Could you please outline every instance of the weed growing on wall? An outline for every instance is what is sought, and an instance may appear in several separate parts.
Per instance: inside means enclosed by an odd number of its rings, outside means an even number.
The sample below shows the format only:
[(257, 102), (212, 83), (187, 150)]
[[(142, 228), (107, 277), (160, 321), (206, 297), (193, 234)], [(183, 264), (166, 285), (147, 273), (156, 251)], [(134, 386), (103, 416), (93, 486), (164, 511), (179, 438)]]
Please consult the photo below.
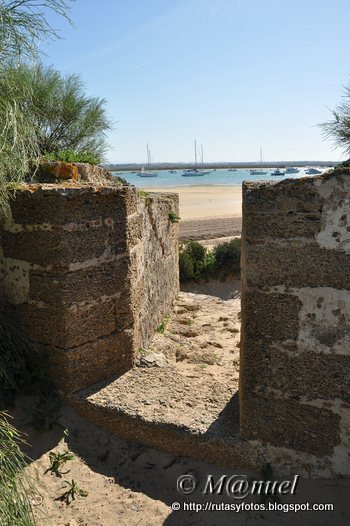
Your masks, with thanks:
[(168, 215), (170, 223), (178, 223), (180, 221), (180, 217), (174, 211), (170, 211)]

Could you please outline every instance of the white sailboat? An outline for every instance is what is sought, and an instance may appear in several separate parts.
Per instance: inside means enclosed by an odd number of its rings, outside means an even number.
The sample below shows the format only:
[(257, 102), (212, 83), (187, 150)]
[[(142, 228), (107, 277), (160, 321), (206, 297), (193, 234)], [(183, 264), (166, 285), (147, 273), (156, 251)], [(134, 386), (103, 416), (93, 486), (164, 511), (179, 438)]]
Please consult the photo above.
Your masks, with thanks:
[(140, 177), (156, 177), (158, 176), (158, 172), (152, 169), (152, 159), (150, 150), (148, 144), (146, 144), (147, 154), (147, 163), (146, 167), (142, 167), (141, 171), (136, 174)]
[(204, 158), (203, 149), (203, 145), (201, 145), (201, 166), (202, 166), (201, 170), (204, 176), (205, 175), (210, 174), (211, 172), (211, 170), (204, 170)]
[(196, 140), (194, 140), (195, 158), (194, 168), (186, 170), (181, 175), (185, 177), (203, 176), (210, 172), (204, 172), (204, 170), (197, 168), (197, 144)]
[(260, 148), (260, 170), (255, 169), (251, 169), (250, 172), (251, 175), (265, 175), (269, 172), (264, 170), (263, 169), (262, 152), (262, 148)]

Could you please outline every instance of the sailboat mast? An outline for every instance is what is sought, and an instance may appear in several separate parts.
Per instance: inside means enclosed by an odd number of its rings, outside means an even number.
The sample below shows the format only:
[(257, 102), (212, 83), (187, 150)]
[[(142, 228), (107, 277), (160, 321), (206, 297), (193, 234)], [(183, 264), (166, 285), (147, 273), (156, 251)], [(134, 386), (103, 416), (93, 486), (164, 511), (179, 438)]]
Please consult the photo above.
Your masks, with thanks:
[(195, 154), (195, 167), (197, 164), (197, 149), (196, 140), (194, 140)]
[(203, 145), (201, 145), (201, 162), (203, 168), (204, 162), (203, 149)]

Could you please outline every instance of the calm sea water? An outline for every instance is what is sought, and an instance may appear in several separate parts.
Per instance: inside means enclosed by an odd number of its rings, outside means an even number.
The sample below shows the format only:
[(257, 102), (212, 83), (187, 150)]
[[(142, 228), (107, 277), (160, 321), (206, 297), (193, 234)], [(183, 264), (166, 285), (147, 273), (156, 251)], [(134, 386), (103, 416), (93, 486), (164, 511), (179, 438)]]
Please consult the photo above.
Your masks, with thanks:
[[(284, 176), (258, 175), (250, 175), (250, 169), (238, 169), (234, 173), (224, 169), (218, 169), (207, 175), (196, 177), (182, 177), (183, 170), (177, 170), (177, 173), (173, 174), (165, 170), (158, 171), (158, 177), (146, 178), (140, 177), (130, 172), (114, 172), (114, 174), (124, 178), (128, 182), (140, 188), (148, 187), (179, 186), (194, 186), (217, 185), (240, 185), (244, 181), (272, 180), (276, 180), (305, 177), (307, 168), (301, 168), (298, 174), (288, 174)], [(320, 168), (320, 172), (325, 170)]]

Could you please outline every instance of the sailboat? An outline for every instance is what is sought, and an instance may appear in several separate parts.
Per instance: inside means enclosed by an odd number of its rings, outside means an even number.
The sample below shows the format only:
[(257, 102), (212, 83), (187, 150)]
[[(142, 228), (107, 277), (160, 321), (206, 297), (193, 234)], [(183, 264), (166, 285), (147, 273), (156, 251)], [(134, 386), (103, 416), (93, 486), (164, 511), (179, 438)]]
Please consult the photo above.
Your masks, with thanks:
[(202, 169), (197, 168), (197, 144), (196, 140), (194, 140), (195, 158), (194, 168), (187, 170), (184, 171), (181, 175), (185, 177), (203, 176), (210, 172), (204, 172), (204, 170)]
[(201, 167), (202, 165), (201, 171), (203, 174), (204, 175), (210, 174), (211, 172), (211, 170), (204, 170), (204, 158), (203, 149), (203, 145), (201, 145)]
[(265, 175), (269, 172), (263, 170), (262, 152), (262, 148), (260, 148), (260, 170), (255, 169), (251, 169), (250, 172), (251, 175)]
[(141, 171), (136, 174), (140, 177), (157, 177), (159, 173), (154, 170), (152, 170), (152, 159), (150, 150), (148, 144), (146, 144), (147, 154), (147, 164), (146, 168), (142, 167)]

